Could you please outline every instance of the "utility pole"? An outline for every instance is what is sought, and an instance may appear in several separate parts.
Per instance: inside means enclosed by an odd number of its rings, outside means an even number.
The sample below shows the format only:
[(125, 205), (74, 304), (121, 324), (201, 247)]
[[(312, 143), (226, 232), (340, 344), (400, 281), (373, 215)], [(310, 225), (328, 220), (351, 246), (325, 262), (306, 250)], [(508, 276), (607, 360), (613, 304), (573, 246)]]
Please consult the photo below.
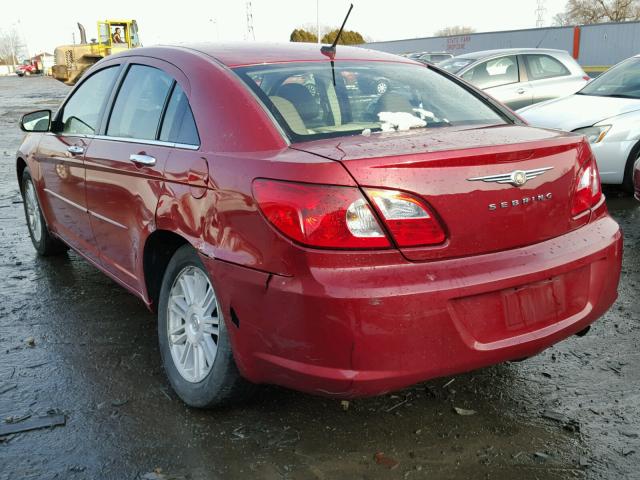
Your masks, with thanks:
[(319, 13), (319, 0), (316, 0), (316, 21), (317, 43), (320, 44), (321, 42), (320, 32)]
[(536, 27), (540, 28), (544, 26), (546, 9), (545, 4), (546, 0), (537, 0), (537, 7), (535, 11), (536, 15)]
[(9, 32), (8, 37), (10, 46), (11, 54), (11, 59), (13, 71), (15, 72), (16, 68), (16, 64), (17, 60), (16, 56), (15, 33), (15, 29), (13, 29), (13, 30)]
[(251, 40), (255, 41), (255, 34), (253, 26), (253, 21), (251, 1), (247, 0), (246, 3), (246, 15), (247, 29), (246, 34), (247, 40)]

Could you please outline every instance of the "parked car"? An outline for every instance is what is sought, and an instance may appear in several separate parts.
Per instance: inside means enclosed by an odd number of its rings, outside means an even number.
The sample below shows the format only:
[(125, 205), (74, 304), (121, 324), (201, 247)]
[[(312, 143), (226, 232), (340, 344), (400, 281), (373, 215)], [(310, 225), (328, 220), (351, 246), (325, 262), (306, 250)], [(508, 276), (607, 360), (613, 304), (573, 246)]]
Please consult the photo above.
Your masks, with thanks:
[[(45, 109), (25, 115), (20, 125), (28, 133), (17, 153), (17, 170), (31, 239), (39, 255), (54, 255), (73, 249), (157, 312), (160, 353), (170, 383), (186, 404), (205, 408), (245, 398), (254, 383), (267, 383), (338, 398), (378, 394), (436, 377), (530, 356), (571, 335), (584, 331), (614, 303), (621, 266), (621, 232), (607, 211), (590, 147), (582, 136), (529, 127), (502, 105), (448, 73), (388, 54), (339, 45), (333, 62), (313, 44), (257, 45), (145, 47), (107, 57), (88, 70), (55, 114)], [(344, 86), (344, 78), (388, 77), (395, 88), (377, 96)]]
[(532, 125), (548, 128), (554, 128), (584, 134), (589, 141), (598, 162), (602, 183), (622, 185), (626, 191), (633, 192), (633, 165), (640, 156), (640, 55), (621, 62), (589, 83), (576, 94), (519, 110), (518, 113)]
[(33, 74), (37, 74), (41, 72), (36, 64), (32, 64), (27, 60), (17, 67), (15, 71), (17, 75), (21, 77), (24, 76), (29, 76)]
[(460, 55), (437, 65), (484, 90), (489, 94), (514, 110), (547, 100), (573, 94), (585, 85), (591, 79), (580, 66), (566, 51), (549, 49), (521, 48), (483, 51)]
[(427, 64), (439, 64), (439, 63), (454, 57), (453, 54), (445, 52), (416, 52), (414, 53), (406, 54), (405, 57)]

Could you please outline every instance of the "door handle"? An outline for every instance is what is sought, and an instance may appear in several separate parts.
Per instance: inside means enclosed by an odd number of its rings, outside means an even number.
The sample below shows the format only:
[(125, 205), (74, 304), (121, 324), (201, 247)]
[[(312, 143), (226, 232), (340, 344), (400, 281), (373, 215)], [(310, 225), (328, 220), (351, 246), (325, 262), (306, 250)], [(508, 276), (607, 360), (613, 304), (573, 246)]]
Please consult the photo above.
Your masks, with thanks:
[(154, 166), (156, 163), (156, 159), (152, 156), (147, 155), (143, 154), (131, 154), (129, 158), (130, 161), (134, 163), (139, 165), (150, 166)]
[(527, 91), (523, 88), (521, 87), (516, 90), (516, 93), (521, 94), (523, 94)]
[(79, 154), (83, 154), (84, 152), (84, 147), (76, 145), (72, 145), (67, 148), (67, 151), (73, 155)]

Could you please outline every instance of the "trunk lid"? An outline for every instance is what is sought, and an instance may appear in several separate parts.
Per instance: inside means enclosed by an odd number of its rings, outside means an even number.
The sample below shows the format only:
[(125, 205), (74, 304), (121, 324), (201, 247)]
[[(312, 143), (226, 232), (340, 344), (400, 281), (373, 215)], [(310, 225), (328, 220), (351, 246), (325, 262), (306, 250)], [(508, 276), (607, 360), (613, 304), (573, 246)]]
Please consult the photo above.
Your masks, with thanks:
[[(294, 144), (293, 148), (341, 162), (361, 187), (380, 187), (407, 191), (423, 197), (439, 218), (447, 234), (447, 240), (439, 246), (401, 248), (406, 259), (418, 261), (475, 255), (526, 246), (559, 236), (588, 222), (589, 214), (574, 219), (571, 215), (571, 202), (580, 165), (591, 155), (590, 148), (581, 136), (554, 131), (520, 126), (508, 125), (469, 129), (416, 130), (411, 132), (344, 137)], [(530, 172), (531, 177), (521, 186), (498, 182), (501, 178), (480, 180), (476, 178), (509, 174), (518, 171)]]

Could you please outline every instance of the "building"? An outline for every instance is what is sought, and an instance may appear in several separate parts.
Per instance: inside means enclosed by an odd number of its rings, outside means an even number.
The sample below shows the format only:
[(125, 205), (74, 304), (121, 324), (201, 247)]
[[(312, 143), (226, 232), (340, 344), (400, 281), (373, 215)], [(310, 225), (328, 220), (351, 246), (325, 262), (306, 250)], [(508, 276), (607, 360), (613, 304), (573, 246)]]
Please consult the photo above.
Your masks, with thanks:
[(619, 23), (606, 23), (580, 26), (552, 27), (492, 32), (475, 33), (466, 35), (442, 37), (430, 37), (367, 43), (364, 47), (398, 54), (421, 51), (448, 52), (457, 55), (476, 51), (505, 48), (534, 47), (566, 50), (574, 56), (586, 71), (595, 72), (602, 71), (621, 60), (640, 53), (640, 22), (623, 22)]
[(54, 54), (43, 52), (33, 56), (30, 60), (31, 64), (36, 65), (39, 71), (43, 72), (44, 75), (51, 75), (51, 70), (55, 63)]

